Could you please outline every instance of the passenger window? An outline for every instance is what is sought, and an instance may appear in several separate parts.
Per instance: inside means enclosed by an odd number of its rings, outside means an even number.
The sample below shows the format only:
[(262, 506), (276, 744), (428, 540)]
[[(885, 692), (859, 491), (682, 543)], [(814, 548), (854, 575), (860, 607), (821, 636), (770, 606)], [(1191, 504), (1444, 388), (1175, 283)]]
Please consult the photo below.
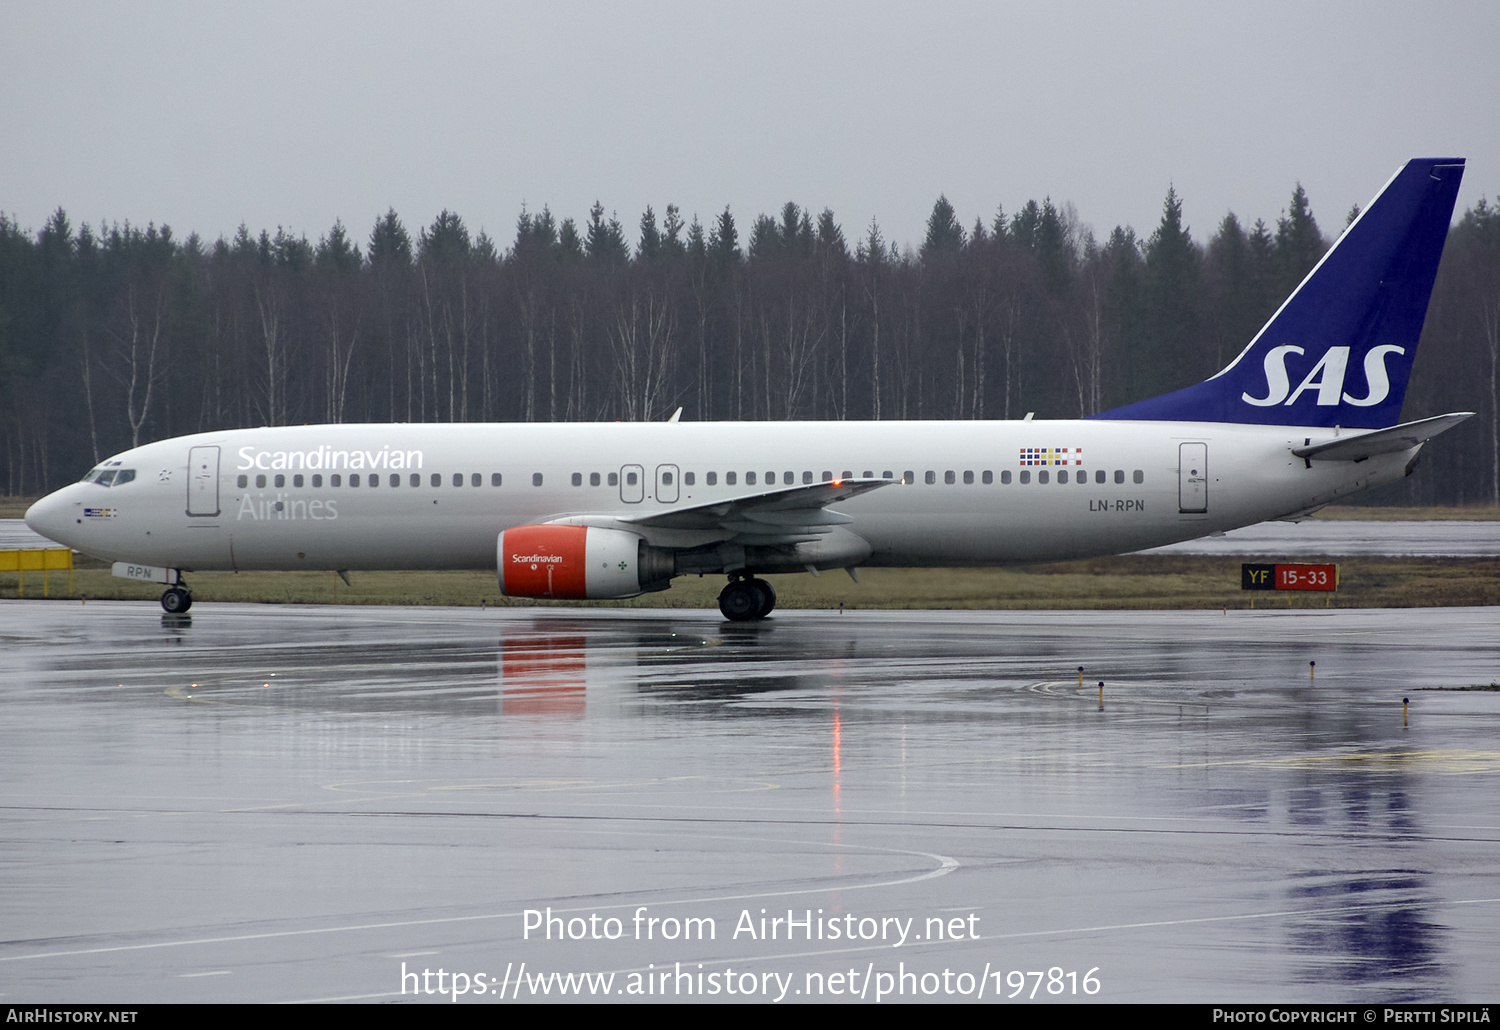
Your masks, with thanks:
[(1143, 470), (1134, 470), (1133, 475), (1133, 482), (1136, 484), (1142, 484), (1144, 479)]
[(914, 471), (910, 470), (906, 470), (903, 474), (902, 479), (902, 483), (907, 485), (914, 484), (916, 480)]
[(1002, 470), (1001, 475), (1001, 481), (1002, 485), (1009, 485), (1012, 481), (1012, 474), (1010, 470)]
[(336, 488), (341, 486), (341, 475), (337, 474), (332, 474), (330, 477), (330, 486)]
[(929, 469), (925, 474), (924, 479), (926, 485), (934, 485), (936, 482), (936, 473)]
[(635, 486), (638, 481), (638, 476), (636, 472), (628, 472), (626, 475), (626, 484), (630, 486)]
[(982, 474), (982, 483), (985, 485), (993, 485), (993, 472), (990, 470), (985, 470)]
[(378, 474), (372, 474), (374, 473), (368, 475), (368, 487), (375, 488), (380, 485), (380, 478)]
[(293, 476), (293, 487), (300, 488), (304, 486), (304, 478), (302, 474), (298, 474)]
[(963, 475), (963, 481), (965, 485), (972, 485), (974, 482), (974, 474), (972, 470), (966, 470)]
[(393, 472), (389, 477), (389, 485), (393, 488), (401, 486), (401, 476)]
[(582, 478), (582, 474), (578, 472), (571, 473), (571, 483), (574, 487), (578, 487), (582, 486), (583, 479)]
[(1058, 473), (1058, 484), (1065, 484), (1069, 482), (1069, 474), (1067, 470), (1060, 470)]
[(845, 470), (842, 472), (841, 479), (844, 480), (848, 480), (854, 478), (852, 470)]
[(887, 480), (895, 480), (894, 472), (890, 470), (883, 470), (880, 477)]
[(1116, 470), (1114, 473), (1114, 482), (1117, 484), (1124, 484), (1124, 470)]
[(618, 473), (614, 472), (610, 472), (607, 476), (607, 484), (612, 487), (619, 485), (619, 480)]
[(248, 476), (242, 474), (237, 477), (237, 486), (240, 488), (246, 488), (248, 485)]
[(477, 488), (481, 486), (482, 482), (482, 475), (476, 472), (471, 474), (470, 482), (472, 487)]
[(314, 488), (321, 488), (323, 485), (323, 477), (319, 474), (314, 474), (311, 478), (311, 483)]
[(1022, 470), (1019, 475), (1019, 482), (1022, 484), (1028, 484), (1030, 481), (1030, 470)]
[(497, 488), (502, 486), (503, 480), (501, 473), (496, 472), (491, 474), (491, 486)]
[[(804, 471), (802, 474), (802, 482), (805, 484), (809, 484), (813, 482), (813, 475), (811, 471)], [(825, 472), (823, 475), (823, 481), (830, 481), (832, 477), (831, 472)]]
[(263, 474), (258, 474), (256, 477), (256, 488), (265, 488), (267, 484), (267, 477)]
[(432, 473), (430, 479), (430, 483), (433, 488), (437, 488), (441, 486), (441, 474), (437, 473)]
[(1048, 484), (1050, 477), (1050, 473), (1044, 469), (1038, 471), (1038, 484)]
[(1107, 477), (1106, 470), (1100, 469), (1095, 471), (1095, 482), (1098, 484), (1105, 484)]
[(717, 484), (717, 472), (711, 471), (706, 473), (706, 485), (713, 486)]
[[(776, 484), (776, 474), (772, 471), (767, 471), (765, 479), (765, 483), (768, 487)], [(791, 483), (791, 473), (788, 472), (786, 482)]]
[(534, 487), (539, 487), (543, 485), (543, 473), (537, 472), (532, 475), (532, 482)]
[(726, 485), (736, 485), (737, 473), (733, 471), (726, 472), (725, 480)]
[(757, 481), (757, 474), (753, 471), (748, 471), (745, 478), (746, 485), (756, 485)]
[(284, 474), (277, 474), (274, 478), (274, 486), (279, 489), (285, 486), (286, 480)]
[(671, 472), (662, 472), (661, 477), (662, 483), (665, 487), (671, 485), (673, 481), (673, 476)]
[(361, 478), (358, 473), (350, 474), (349, 480), (349, 484), (352, 488), (361, 486)]
[[(956, 473), (952, 470), (946, 470), (944, 476), (944, 481), (946, 485), (954, 485), (956, 482)], [(969, 480), (972, 481), (972, 472), (969, 475)]]
[(599, 473), (595, 472), (590, 474), (590, 486), (596, 487), (601, 485), (601, 478)]
[(695, 485), (695, 473), (690, 471), (683, 474), (683, 482), (685, 486), (691, 486)]
[(419, 473), (411, 473), (409, 479), (409, 485), (414, 488), (420, 487), (421, 477)]
[(462, 473), (454, 473), (452, 481), (454, 487), (462, 487), (464, 484), (464, 477)]

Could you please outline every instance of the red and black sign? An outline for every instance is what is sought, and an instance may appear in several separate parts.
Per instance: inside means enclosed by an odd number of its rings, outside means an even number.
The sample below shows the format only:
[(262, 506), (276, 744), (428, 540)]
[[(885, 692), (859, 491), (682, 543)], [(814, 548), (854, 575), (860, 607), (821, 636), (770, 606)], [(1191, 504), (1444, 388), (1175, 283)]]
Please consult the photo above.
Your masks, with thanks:
[(1242, 567), (1242, 590), (1281, 590), (1336, 591), (1338, 582), (1338, 566), (1331, 564), (1266, 564), (1244, 563)]

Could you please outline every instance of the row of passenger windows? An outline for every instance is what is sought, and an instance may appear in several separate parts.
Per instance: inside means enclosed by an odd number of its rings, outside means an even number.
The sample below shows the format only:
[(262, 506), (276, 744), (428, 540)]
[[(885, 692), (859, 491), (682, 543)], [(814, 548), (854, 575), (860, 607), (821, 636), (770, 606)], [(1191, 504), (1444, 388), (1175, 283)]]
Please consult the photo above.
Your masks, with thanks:
[[(382, 485), (382, 473), (348, 473), (348, 487), (378, 487)], [(1056, 482), (1063, 485), (1072, 482), (1084, 485), (1091, 480), (1088, 470), (1057, 469)], [(976, 483), (976, 473), (972, 470), (958, 471), (948, 470), (942, 473), (942, 481), (947, 485)], [(484, 482), (483, 474), (452, 473), (451, 487), (481, 487)], [(278, 473), (271, 477), (261, 473), (255, 476), (255, 487), (262, 489), (270, 485), (279, 489), (287, 486), (288, 475)], [(588, 474), (589, 486), (619, 486), (621, 474), (592, 472)], [(306, 477), (301, 473), (290, 476), (292, 487), (324, 487), (324, 475), (316, 474)], [(1106, 485), (1112, 478), (1105, 469), (1093, 470), (1092, 482)], [(642, 473), (629, 470), (624, 473), (626, 486), (637, 486)], [(391, 488), (401, 487), (403, 480), (402, 473), (390, 473), (385, 480)], [(760, 483), (757, 471), (746, 471), (743, 484), (754, 487)], [(422, 485), (423, 473), (410, 473), (405, 479), (413, 489)], [(327, 485), (335, 488), (344, 486), (342, 474), (334, 473), (327, 477)], [(795, 485), (798, 477), (792, 470), (781, 474), (781, 485)], [(979, 482), (989, 486), (996, 481), (992, 470), (979, 472)], [(724, 485), (738, 486), (739, 474), (734, 471), (724, 472)], [(923, 475), (923, 483), (933, 486), (938, 482), (938, 472), (929, 469)], [(704, 472), (705, 486), (716, 486), (719, 482), (719, 472)], [(1023, 468), (1016, 474), (1021, 484), (1032, 483), (1032, 470)], [(430, 487), (441, 487), (444, 483), (444, 473), (430, 473)], [(1048, 469), (1036, 471), (1036, 482), (1046, 484), (1052, 480)], [(683, 486), (696, 486), (696, 474), (690, 471), (682, 474)], [(1127, 480), (1125, 470), (1113, 470), (1112, 482), (1123, 485)], [(900, 482), (911, 485), (917, 481), (915, 471), (902, 472)], [(777, 486), (777, 473), (768, 470), (764, 475), (765, 486)], [(662, 485), (671, 486), (675, 478), (672, 471), (660, 471)], [(1010, 484), (1014, 479), (1011, 469), (999, 472), (1000, 484)], [(489, 486), (500, 487), (503, 482), (502, 474), (497, 472), (489, 475)], [(570, 483), (577, 488), (584, 484), (584, 473), (573, 472)], [(241, 473), (236, 481), (239, 488), (249, 487), (249, 476)], [(537, 472), (531, 476), (533, 486), (543, 486), (544, 474)], [(1136, 485), (1144, 482), (1143, 470), (1134, 470), (1131, 477)], [(802, 484), (814, 483), (812, 471), (802, 471)], [(835, 477), (830, 470), (821, 473), (821, 482), (832, 482)], [(895, 473), (886, 469), (877, 477), (895, 481)], [(840, 480), (854, 479), (852, 470), (844, 470)], [(864, 471), (863, 479), (877, 478), (873, 471)]]
[[(372, 487), (382, 486), (382, 478), (380, 473), (369, 473), (362, 478), (361, 473), (350, 473), (347, 477), (348, 487), (359, 487), (363, 484)], [(309, 485), (314, 488), (322, 488), (324, 484), (324, 475), (314, 474), (308, 477), (298, 473), (290, 477), (292, 487), (299, 488)], [(268, 477), (264, 474), (256, 474), (255, 487), (264, 489), (268, 484), (278, 488), (286, 487), (288, 478), (284, 473)], [(328, 486), (337, 488), (344, 485), (344, 476), (335, 472), (327, 477)], [(471, 487), (480, 487), (484, 481), (483, 475), (476, 472), (468, 475), (467, 482)], [(466, 480), (465, 473), (452, 473), (450, 484), (454, 487), (464, 487)], [(399, 473), (391, 473), (388, 477), (388, 485), (393, 488), (402, 486), (403, 475)], [(411, 487), (422, 486), (422, 473), (411, 473), (408, 480)], [(431, 473), (430, 486), (437, 487), (443, 485), (444, 476), (440, 473)], [(497, 487), (502, 486), (502, 474), (493, 472), (490, 477), (490, 486)], [(242, 473), (237, 480), (238, 488), (249, 487), (249, 477)], [(533, 485), (542, 486), (542, 473), (534, 473)]]

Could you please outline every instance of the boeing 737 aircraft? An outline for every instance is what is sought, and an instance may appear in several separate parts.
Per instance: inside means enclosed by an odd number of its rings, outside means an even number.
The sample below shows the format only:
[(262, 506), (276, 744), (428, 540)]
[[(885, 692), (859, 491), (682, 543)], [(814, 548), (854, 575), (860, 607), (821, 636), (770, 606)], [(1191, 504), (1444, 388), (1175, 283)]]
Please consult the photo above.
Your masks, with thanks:
[(112, 562), (115, 575), (164, 583), (163, 608), (180, 613), (192, 604), (184, 572), (212, 570), (494, 569), (508, 597), (617, 600), (668, 587), (675, 575), (726, 574), (719, 608), (731, 620), (763, 619), (776, 601), (762, 574), (878, 566), (981, 566), (1123, 553), (1302, 513), (1411, 473), (1424, 442), (1471, 416), (1464, 412), (1397, 424), (1464, 166), (1459, 159), (1423, 159), (1403, 166), (1235, 360), (1199, 385), (1076, 421), (327, 425), (226, 430), (148, 444), (116, 455), (27, 511), (30, 528), (79, 551)]

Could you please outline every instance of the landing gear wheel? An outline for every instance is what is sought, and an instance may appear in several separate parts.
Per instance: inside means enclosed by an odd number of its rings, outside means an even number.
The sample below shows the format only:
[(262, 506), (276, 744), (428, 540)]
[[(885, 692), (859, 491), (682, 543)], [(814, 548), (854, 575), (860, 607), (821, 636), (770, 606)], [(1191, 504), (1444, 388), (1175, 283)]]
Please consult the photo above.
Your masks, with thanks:
[(188, 591), (180, 587), (172, 587), (164, 592), (160, 601), (162, 607), (166, 613), (174, 615), (186, 613), (190, 609), (192, 602), (192, 596)]
[(749, 581), (755, 585), (761, 596), (762, 602), (757, 618), (766, 618), (774, 608), (777, 598), (776, 592), (769, 582), (761, 579), (753, 579)]
[(759, 618), (763, 601), (762, 596), (751, 580), (734, 580), (725, 586), (719, 597), (719, 607), (724, 617), (731, 621), (749, 621)]
[(774, 607), (776, 600), (775, 591), (767, 581), (753, 578), (732, 580), (722, 591), (719, 598), (719, 607), (725, 618), (731, 621), (754, 621), (764, 618)]

